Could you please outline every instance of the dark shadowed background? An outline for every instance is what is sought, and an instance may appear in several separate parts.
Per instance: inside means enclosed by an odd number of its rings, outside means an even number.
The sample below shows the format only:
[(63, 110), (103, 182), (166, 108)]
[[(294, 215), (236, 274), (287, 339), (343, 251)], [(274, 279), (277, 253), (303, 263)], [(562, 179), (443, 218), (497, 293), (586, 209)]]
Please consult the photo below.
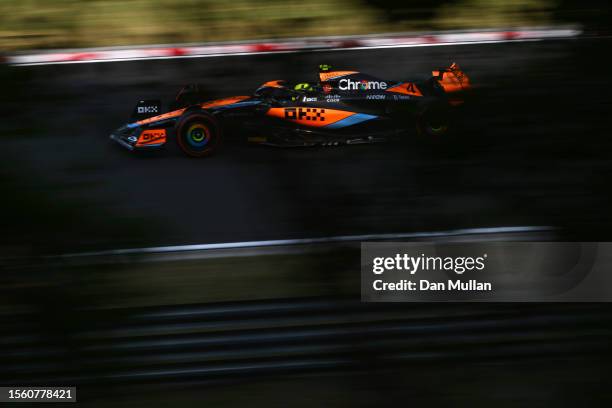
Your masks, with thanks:
[[(610, 307), (606, 304), (464, 304), (372, 305), (359, 303), (359, 250), (351, 246), (328, 247), (309, 252), (256, 254), (239, 252), (210, 257), (148, 259), (139, 257), (67, 260), (48, 256), (92, 250), (154, 246), (527, 225), (555, 227), (555, 240), (608, 241), (611, 235), (610, 82), (608, 68), (610, 7), (604, 2), (548, 1), (481, 2), (477, 1), (412, 2), (340, 1), (317, 7), (296, 2), (138, 1), (87, 1), (4, 2), (0, 9), (0, 37), (4, 50), (322, 35), (567, 23), (582, 24), (585, 35), (574, 40), (244, 56), (24, 67), (0, 66), (3, 110), (0, 171), (1, 201), (0, 384), (77, 384), (81, 401), (93, 405), (210, 406), (375, 406), (387, 401), (446, 406), (603, 406), (609, 399)], [(125, 122), (137, 100), (161, 97), (167, 102), (183, 83), (203, 83), (211, 98), (252, 92), (261, 82), (273, 79), (314, 80), (320, 62), (367, 72), (390, 79), (422, 77), (456, 60), (477, 87), (463, 114), (459, 144), (450, 149), (435, 149), (411, 139), (397, 144), (329, 148), (283, 149), (246, 146), (241, 131), (229, 132), (219, 155), (203, 160), (185, 159), (173, 145), (158, 155), (134, 156), (108, 141), (108, 133)]]

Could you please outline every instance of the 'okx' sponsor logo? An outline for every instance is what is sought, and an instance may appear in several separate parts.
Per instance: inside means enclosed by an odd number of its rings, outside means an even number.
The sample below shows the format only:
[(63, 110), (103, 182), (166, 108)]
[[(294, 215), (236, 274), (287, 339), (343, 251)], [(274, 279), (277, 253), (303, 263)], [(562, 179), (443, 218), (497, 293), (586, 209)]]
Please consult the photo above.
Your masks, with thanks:
[(136, 109), (139, 114), (152, 113), (158, 113), (158, 107), (156, 106), (140, 106)]

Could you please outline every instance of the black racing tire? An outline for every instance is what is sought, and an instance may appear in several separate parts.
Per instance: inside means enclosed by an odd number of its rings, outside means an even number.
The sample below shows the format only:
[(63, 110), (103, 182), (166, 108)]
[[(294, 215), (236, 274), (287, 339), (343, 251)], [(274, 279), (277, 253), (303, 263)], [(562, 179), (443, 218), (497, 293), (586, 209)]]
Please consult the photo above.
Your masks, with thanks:
[(453, 125), (452, 116), (450, 111), (450, 107), (440, 104), (436, 104), (427, 107), (417, 115), (416, 125), (418, 133), (430, 142), (439, 143), (450, 140), (452, 135)]
[(222, 134), (221, 127), (216, 118), (206, 112), (200, 111), (196, 111), (187, 114), (178, 121), (176, 128), (176, 138), (178, 146), (186, 155), (199, 158), (209, 156), (215, 153), (221, 144)]

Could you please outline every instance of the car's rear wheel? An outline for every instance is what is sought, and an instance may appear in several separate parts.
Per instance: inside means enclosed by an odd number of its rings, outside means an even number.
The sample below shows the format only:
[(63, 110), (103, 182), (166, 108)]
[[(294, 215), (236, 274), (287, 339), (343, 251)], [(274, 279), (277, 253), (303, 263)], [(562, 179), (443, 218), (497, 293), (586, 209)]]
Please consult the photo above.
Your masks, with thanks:
[(439, 105), (435, 105), (427, 108), (417, 116), (417, 129), (420, 134), (435, 142), (443, 142), (447, 137), (448, 139), (452, 127), (450, 113), (448, 108)]
[(187, 155), (194, 157), (204, 157), (213, 154), (219, 147), (221, 140), (221, 129), (217, 120), (212, 116), (204, 112), (193, 112), (181, 119), (177, 125), (177, 130), (176, 134), (177, 142), (181, 150)]

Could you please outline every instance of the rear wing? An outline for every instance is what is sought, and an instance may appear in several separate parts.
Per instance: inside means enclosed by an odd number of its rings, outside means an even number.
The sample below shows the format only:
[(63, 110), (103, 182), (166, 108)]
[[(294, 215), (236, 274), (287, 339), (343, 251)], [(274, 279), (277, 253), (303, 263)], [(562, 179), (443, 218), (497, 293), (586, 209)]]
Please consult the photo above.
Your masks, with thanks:
[(466, 90), (471, 88), (471, 84), (469, 78), (455, 62), (448, 67), (432, 71), (433, 76), (447, 93), (452, 93)]

